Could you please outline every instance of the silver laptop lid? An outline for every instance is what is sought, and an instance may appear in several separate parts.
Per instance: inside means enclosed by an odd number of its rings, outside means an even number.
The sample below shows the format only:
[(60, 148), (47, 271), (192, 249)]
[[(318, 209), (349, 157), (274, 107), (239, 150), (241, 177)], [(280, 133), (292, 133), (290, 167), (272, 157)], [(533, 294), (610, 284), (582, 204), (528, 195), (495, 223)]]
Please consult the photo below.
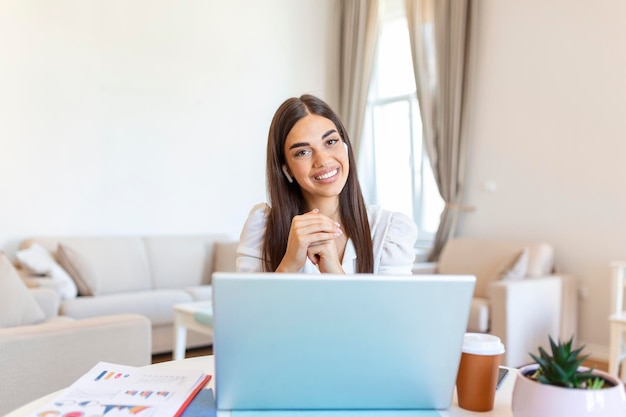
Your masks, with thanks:
[(458, 367), (463, 336), (466, 329), (475, 281), (473, 276), (422, 275), (416, 276), (264, 274), (215, 273), (213, 277), (214, 339), (216, 401), (218, 410), (351, 410), (446, 409), (450, 406)]

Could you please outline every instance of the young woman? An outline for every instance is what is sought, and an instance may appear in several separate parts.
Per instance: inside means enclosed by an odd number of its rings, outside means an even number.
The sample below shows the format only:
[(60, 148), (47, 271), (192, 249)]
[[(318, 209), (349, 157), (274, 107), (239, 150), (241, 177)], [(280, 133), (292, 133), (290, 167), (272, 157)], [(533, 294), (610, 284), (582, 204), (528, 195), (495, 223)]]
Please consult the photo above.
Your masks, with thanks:
[(414, 259), (414, 245), (417, 235), (416, 225), (405, 215), (384, 210), (377, 206), (365, 206), (357, 176), (355, 160), (347, 132), (336, 114), (325, 102), (311, 94), (288, 99), (278, 108), (271, 123), (267, 147), (267, 183), (269, 204), (262, 203), (253, 207), (241, 233), (237, 256), (237, 270), (244, 272), (289, 272), (351, 274), (355, 273), (410, 274)]

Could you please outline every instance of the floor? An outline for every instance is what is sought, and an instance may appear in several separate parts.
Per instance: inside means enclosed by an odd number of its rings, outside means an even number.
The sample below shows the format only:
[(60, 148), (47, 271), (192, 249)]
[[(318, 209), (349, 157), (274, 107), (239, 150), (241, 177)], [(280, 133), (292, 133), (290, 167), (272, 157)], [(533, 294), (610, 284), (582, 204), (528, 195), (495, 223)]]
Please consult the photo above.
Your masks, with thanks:
[(604, 361), (589, 359), (582, 364), (590, 368), (594, 368), (598, 370), (607, 372), (608, 370), (608, 362)]
[[(212, 354), (212, 345), (207, 347), (188, 349), (186, 351), (186, 358), (201, 356), (210, 355)], [(152, 356), (152, 363), (156, 363), (168, 361), (172, 361), (172, 353), (171, 352), (167, 353), (159, 354)]]

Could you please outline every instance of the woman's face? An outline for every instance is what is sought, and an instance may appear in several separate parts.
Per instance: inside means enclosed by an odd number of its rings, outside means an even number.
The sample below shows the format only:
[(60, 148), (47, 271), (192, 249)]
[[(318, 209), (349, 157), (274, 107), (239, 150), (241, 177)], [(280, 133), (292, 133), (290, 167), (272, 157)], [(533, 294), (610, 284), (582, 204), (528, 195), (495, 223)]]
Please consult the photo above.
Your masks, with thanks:
[(299, 120), (293, 127), (287, 136), (284, 147), (286, 164), (292, 176), (301, 188), (304, 198), (309, 204), (320, 198), (338, 197), (347, 180), (349, 169), (349, 162), (347, 146), (343, 141), (334, 123), (329, 119), (318, 115), (310, 114)]

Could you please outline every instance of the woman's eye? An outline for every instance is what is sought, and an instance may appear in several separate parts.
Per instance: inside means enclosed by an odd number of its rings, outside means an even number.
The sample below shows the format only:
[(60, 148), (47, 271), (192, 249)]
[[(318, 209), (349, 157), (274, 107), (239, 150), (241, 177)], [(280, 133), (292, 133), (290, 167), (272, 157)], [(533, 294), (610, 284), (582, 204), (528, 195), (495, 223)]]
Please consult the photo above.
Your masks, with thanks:
[(329, 139), (327, 142), (328, 145), (335, 145), (338, 141), (339, 143), (339, 139)]
[(308, 155), (310, 151), (303, 149), (298, 151), (293, 155), (296, 157), (303, 157)]

